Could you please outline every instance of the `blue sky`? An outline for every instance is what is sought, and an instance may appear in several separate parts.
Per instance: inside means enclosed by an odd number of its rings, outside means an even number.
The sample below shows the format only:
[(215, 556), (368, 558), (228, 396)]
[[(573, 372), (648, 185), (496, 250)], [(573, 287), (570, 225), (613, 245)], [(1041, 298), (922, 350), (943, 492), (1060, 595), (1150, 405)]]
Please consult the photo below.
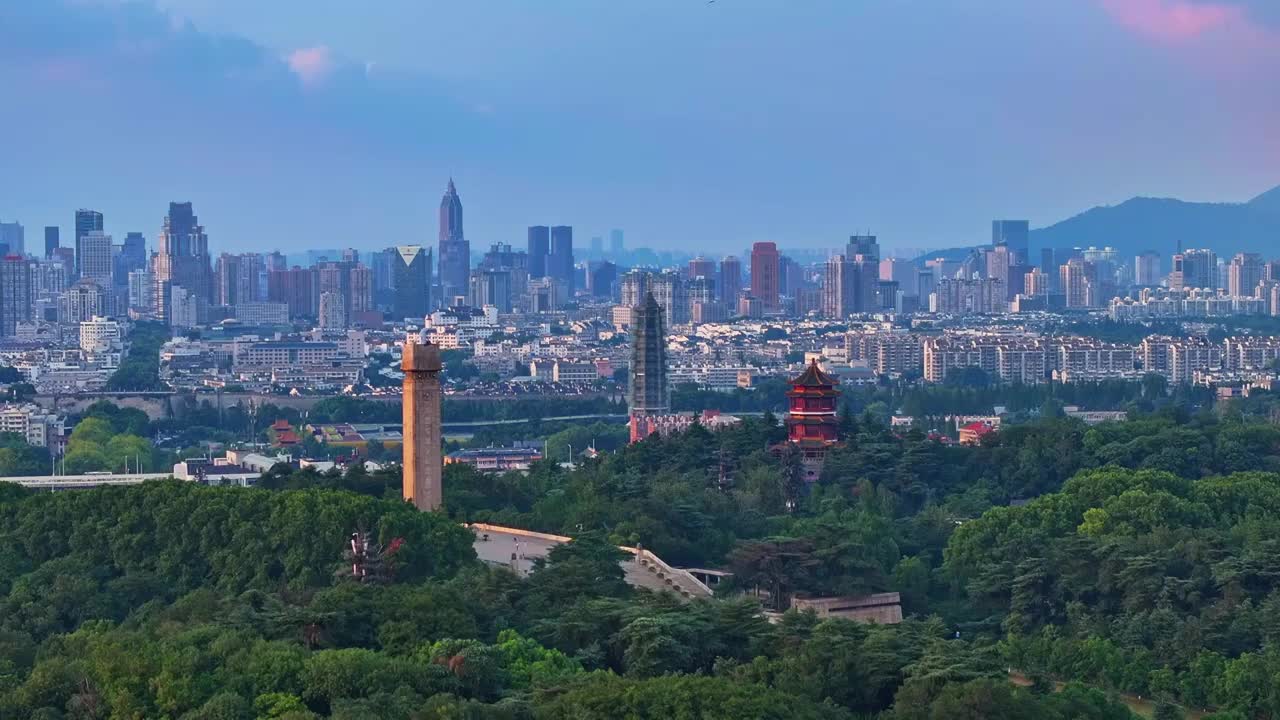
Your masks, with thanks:
[(522, 241), (527, 224), (575, 224), (580, 245), (613, 227), (625, 228), (629, 244), (723, 253), (766, 239), (787, 247), (836, 247), (854, 230), (872, 230), (890, 247), (937, 247), (983, 240), (994, 217), (1026, 217), (1043, 226), (1091, 206), (1143, 195), (1240, 201), (1280, 183), (1280, 13), (1275, 2), (1232, 0), (851, 0), (324, 0), (2, 0), (0, 9), (0, 219), (23, 221), (32, 239), (43, 224), (68, 225), (77, 206), (103, 210), (110, 233), (140, 230), (153, 239), (169, 200), (193, 200), (215, 251), (434, 243), (436, 206), (450, 175), (458, 182), (473, 246)]

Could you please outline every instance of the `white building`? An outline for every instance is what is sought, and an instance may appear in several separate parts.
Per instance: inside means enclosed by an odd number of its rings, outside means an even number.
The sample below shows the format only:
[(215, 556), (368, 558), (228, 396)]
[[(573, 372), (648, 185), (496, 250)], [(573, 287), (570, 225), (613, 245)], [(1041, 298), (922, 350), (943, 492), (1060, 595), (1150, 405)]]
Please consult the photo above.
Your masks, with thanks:
[(121, 345), (121, 331), (117, 321), (101, 317), (95, 316), (89, 320), (80, 322), (79, 333), (79, 344), (82, 351), (89, 354), (99, 354), (119, 349)]

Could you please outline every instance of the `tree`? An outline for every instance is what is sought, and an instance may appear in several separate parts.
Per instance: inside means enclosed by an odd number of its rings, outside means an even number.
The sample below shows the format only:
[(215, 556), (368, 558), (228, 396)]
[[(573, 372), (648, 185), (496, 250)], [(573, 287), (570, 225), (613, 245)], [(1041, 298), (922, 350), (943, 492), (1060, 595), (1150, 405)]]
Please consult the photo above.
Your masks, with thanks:
[(779, 611), (788, 609), (792, 594), (797, 590), (808, 587), (812, 584), (815, 571), (820, 563), (814, 553), (813, 544), (808, 539), (779, 537), (765, 540), (741, 542), (730, 555), (729, 562), (737, 581), (745, 587), (759, 587), (768, 593), (770, 606)]

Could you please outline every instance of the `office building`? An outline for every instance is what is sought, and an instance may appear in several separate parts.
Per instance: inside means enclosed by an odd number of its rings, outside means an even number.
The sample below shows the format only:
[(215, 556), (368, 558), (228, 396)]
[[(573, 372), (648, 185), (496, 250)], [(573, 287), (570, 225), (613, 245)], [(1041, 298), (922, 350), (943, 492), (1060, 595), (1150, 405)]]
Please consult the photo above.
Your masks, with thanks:
[(850, 264), (849, 271), (852, 275), (852, 286), (851, 313), (865, 313), (878, 311), (882, 306), (879, 297), (879, 269), (880, 253), (877, 237), (872, 235), (852, 235), (846, 247), (845, 260)]
[(992, 246), (1005, 245), (1014, 257), (1013, 263), (1027, 263), (1029, 259), (1029, 222), (1025, 220), (995, 220), (992, 224)]
[(528, 235), (527, 240), (528, 272), (530, 278), (541, 278), (547, 276), (548, 256), (550, 252), (550, 228), (546, 226), (530, 226), (527, 231)]
[(728, 308), (734, 308), (742, 288), (742, 262), (736, 257), (731, 255), (723, 258), (720, 263), (718, 288), (721, 302)]
[(44, 246), (45, 250), (44, 255), (45, 260), (53, 258), (56, 251), (60, 246), (60, 228), (57, 226), (46, 226), (44, 229)]
[[(158, 317), (162, 320), (169, 320), (169, 302), (172, 297), (171, 288), (176, 286), (185, 288), (188, 292), (182, 297), (189, 306), (183, 310), (192, 308), (203, 313), (208, 302), (212, 299), (212, 272), (208, 247), (208, 238), (194, 213), (192, 204), (172, 202), (157, 240), (156, 252), (153, 256), (151, 269), (153, 280), (156, 284), (155, 297)], [(196, 322), (204, 320), (202, 315)]]
[(1174, 255), (1172, 261), (1173, 267), (1168, 280), (1169, 288), (1174, 290), (1193, 289), (1216, 289), (1220, 286), (1217, 267), (1217, 257), (1214, 252), (1206, 249), (1192, 249)]
[(474, 307), (481, 308), (487, 306), (492, 306), (502, 313), (511, 313), (513, 308), (512, 301), (513, 296), (511, 271), (478, 268), (472, 271), (469, 298), (470, 304)]
[(103, 216), (101, 212), (85, 209), (81, 209), (76, 212), (74, 225), (75, 231), (75, 261), (74, 274), (78, 275), (81, 271), (81, 248), (82, 238), (90, 232), (104, 232)]
[(1261, 256), (1255, 253), (1237, 253), (1230, 262), (1228, 280), (1228, 294), (1233, 297), (1249, 297), (1254, 296), (1258, 286), (1262, 282), (1264, 275), (1264, 266)]
[(668, 370), (664, 313), (653, 294), (648, 293), (642, 304), (633, 309), (631, 358), (629, 392), (629, 409), (632, 417), (670, 414), (670, 397), (667, 376)]
[(395, 248), (392, 277), (392, 284), (394, 288), (393, 317), (397, 320), (412, 318), (421, 323), (431, 308), (430, 299), (432, 252), (419, 245), (403, 245)]
[(614, 229), (610, 231), (610, 253), (616, 261), (625, 251), (624, 234), (622, 229)]
[(753, 245), (751, 253), (750, 286), (752, 296), (760, 301), (765, 312), (775, 311), (779, 308), (780, 290), (780, 257), (775, 242), (758, 242)]
[(25, 251), (25, 230), (22, 224), (16, 221), (9, 223), (0, 222), (0, 253), (7, 255), (23, 255)]
[(145, 238), (141, 232), (128, 232), (114, 259), (113, 274), (117, 283), (122, 285), (126, 283), (128, 275), (135, 270), (146, 269), (148, 261)]
[(100, 231), (91, 231), (80, 237), (80, 277), (94, 280), (104, 288), (112, 287), (113, 270), (112, 247), (112, 237)]
[(550, 228), (550, 251), (547, 262), (547, 275), (559, 282), (565, 289), (567, 297), (572, 298), (575, 290), (574, 273), (573, 230), (572, 226), (555, 226)]
[(442, 293), (441, 302), (447, 305), (457, 296), (466, 294), (469, 280), (470, 264), (470, 247), (463, 230), (463, 207), (452, 179), (450, 179), (446, 192), (441, 201), (439, 215), (439, 246), (438, 255), (440, 282)]
[(1153, 287), (1159, 285), (1161, 280), (1161, 256), (1153, 251), (1147, 251), (1135, 257), (1134, 284), (1143, 287)]

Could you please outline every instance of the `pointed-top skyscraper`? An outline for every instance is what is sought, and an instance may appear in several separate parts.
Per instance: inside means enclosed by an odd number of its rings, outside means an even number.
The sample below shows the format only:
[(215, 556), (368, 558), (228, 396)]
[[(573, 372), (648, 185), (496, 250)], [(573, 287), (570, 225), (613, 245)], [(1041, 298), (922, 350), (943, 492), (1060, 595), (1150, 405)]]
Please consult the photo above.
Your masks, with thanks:
[(439, 224), (439, 272), (443, 303), (450, 304), (455, 296), (467, 294), (470, 267), (470, 255), (469, 242), (465, 240), (463, 228), (463, 208), (452, 177), (440, 205)]

